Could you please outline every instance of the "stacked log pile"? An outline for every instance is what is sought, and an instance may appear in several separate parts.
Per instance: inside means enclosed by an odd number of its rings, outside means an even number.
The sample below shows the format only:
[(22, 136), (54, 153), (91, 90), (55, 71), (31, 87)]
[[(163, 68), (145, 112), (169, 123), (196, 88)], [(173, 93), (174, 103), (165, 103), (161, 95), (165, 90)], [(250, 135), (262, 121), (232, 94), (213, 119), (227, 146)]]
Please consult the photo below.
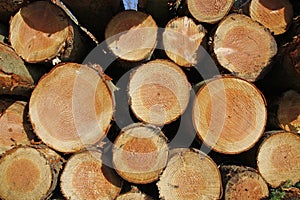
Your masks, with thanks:
[(0, 193), (0, 199), (6, 200), (65, 199), (118, 199), (178, 199), (182, 200), (213, 199), (239, 200), (244, 199), (300, 199), (300, 3), (296, 0), (137, 0), (134, 10), (125, 10), (126, 0), (48, 0), (6, 1), (0, 0)]

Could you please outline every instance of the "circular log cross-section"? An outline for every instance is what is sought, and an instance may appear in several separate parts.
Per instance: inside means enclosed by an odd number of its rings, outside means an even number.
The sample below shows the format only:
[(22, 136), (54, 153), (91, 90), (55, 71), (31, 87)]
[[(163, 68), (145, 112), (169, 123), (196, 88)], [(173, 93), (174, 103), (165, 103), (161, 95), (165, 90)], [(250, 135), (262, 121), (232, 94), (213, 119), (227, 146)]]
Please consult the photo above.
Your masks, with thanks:
[(116, 200), (152, 200), (152, 198), (145, 194), (137, 192), (130, 192), (123, 194), (117, 197)]
[(214, 52), (216, 55), (218, 61), (222, 66), (233, 74), (249, 81), (255, 81), (263, 77), (267, 68), (270, 64), (272, 58), (277, 54), (277, 45), (275, 39), (268, 30), (258, 23), (254, 21), (249, 17), (241, 14), (232, 14), (228, 16), (219, 24), (214, 36)]
[(129, 84), (129, 95), (131, 108), (136, 117), (145, 122), (151, 124), (162, 125), (170, 123), (180, 117), (180, 116), (185, 110), (189, 101), (190, 93), (190, 85), (184, 73), (178, 65), (166, 60), (154, 60), (140, 66), (132, 75)]
[(265, 102), (264, 98), (258, 89), (250, 83), (241, 79), (233, 77), (220, 77), (207, 82), (197, 93), (193, 108), (193, 123), (198, 135), (204, 143), (218, 152), (228, 154), (235, 154), (240, 153), (249, 149), (257, 142), (262, 135), (266, 124), (267, 114)]
[(115, 141), (113, 151), (113, 164), (117, 172), (121, 177), (130, 182), (138, 184), (143, 184), (150, 183), (158, 179), (160, 174), (164, 168), (167, 162), (168, 156), (168, 150), (166, 138), (159, 128), (154, 126), (139, 123), (135, 124), (132, 124), (122, 129), (120, 134)]
[(101, 156), (102, 156), (100, 152), (92, 151), (87, 151), (75, 154), (68, 160), (66, 165), (61, 176), (61, 183), (60, 183), (62, 194), (68, 199), (77, 200), (90, 199), (88, 200), (109, 199), (115, 199), (121, 191), (122, 181), (112, 169), (102, 163)]
[(286, 92), (285, 92), (282, 98), (280, 99), (278, 108), (277, 113), (277, 117), (279, 124), (280, 127), (285, 130), (288, 131), (300, 133), (300, 93), (299, 93), (295, 91), (291, 90)]
[(263, 25), (276, 35), (282, 34), (286, 32), (288, 28), (292, 21), (293, 15), (293, 7), (289, 0), (252, 0), (249, 9), (251, 18), (256, 21)]
[(195, 150), (190, 150), (188, 149), (176, 154), (172, 156), (168, 162), (167, 166), (161, 176), (157, 184), (159, 191), (160, 197), (166, 200), (178, 200), (182, 199), (186, 200), (201, 199), (219, 199), (221, 196), (222, 186), (220, 173), (218, 168), (212, 159), (202, 152)]
[(30, 143), (29, 139), (26, 132), (26, 127), (23, 127), (27, 124), (24, 121), (24, 112), (26, 104), (26, 102), (21, 101), (1, 100), (0, 101), (0, 154), (1, 154), (8, 150), (13, 148), (14, 145), (18, 144), (29, 145)]
[(34, 130), (37, 135), (44, 143), (58, 151), (69, 153), (78, 151), (89, 145), (94, 144), (104, 137), (110, 125), (114, 109), (113, 93), (109, 89), (107, 81), (93, 69), (87, 66), (74, 63), (65, 63), (57, 66), (40, 80), (32, 94), (29, 105), (29, 111), (30, 119), (33, 125)]
[(106, 28), (105, 32), (105, 36), (106, 42), (113, 53), (117, 56), (124, 60), (131, 61), (139, 61), (144, 60), (151, 56), (153, 52), (157, 42), (157, 34), (158, 28), (155, 22), (151, 16), (143, 12), (130, 10), (131, 11), (124, 11), (119, 13), (111, 19)]
[(10, 32), (9, 39), (13, 48), (15, 49), (16, 53), (22, 57), (26, 62), (33, 63), (50, 61), (57, 57), (63, 60), (70, 60), (75, 61), (80, 57), (80, 53), (85, 49), (79, 44), (82, 42), (78, 35), (76, 28), (60, 8), (47, 1), (38, 1), (32, 3), (25, 7), (21, 8), (11, 20), (10, 25)]
[(271, 187), (276, 188), (288, 181), (291, 181), (293, 185), (300, 181), (300, 136), (294, 133), (289, 132), (279, 131), (272, 134), (263, 141), (258, 151), (257, 160), (258, 171)]
[(249, 200), (266, 199), (269, 195), (269, 191), (267, 183), (264, 180), (253, 168), (245, 167), (230, 165), (224, 165), (220, 167), (220, 168), (224, 183), (225, 188), (224, 193), (224, 200), (238, 200), (246, 198)]
[(183, 17), (177, 18), (171, 20), (166, 26), (165, 30), (163, 34), (163, 41), (164, 49), (168, 57), (180, 66), (189, 67), (193, 66), (197, 64), (197, 51), (206, 33), (205, 28), (201, 25), (196, 25), (193, 20), (187, 17)]
[(7, 200), (17, 200), (48, 199), (52, 192), (56, 186), (59, 172), (62, 165), (60, 156), (53, 151), (49, 149), (45, 148), (41, 149), (39, 146), (37, 149), (29, 147), (20, 147), (8, 151), (0, 160), (0, 198)]
[(187, 0), (188, 8), (189, 11), (194, 18), (200, 22), (212, 23), (212, 24), (217, 22), (227, 15), (234, 3), (234, 0)]

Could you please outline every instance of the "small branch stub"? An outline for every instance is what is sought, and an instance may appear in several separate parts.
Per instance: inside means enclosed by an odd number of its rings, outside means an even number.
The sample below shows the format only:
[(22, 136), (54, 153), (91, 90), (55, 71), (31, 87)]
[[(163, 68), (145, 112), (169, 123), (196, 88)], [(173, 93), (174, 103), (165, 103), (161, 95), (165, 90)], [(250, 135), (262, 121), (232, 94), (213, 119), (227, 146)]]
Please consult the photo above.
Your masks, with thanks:
[(152, 198), (145, 194), (138, 192), (130, 192), (123, 194), (117, 197), (116, 200), (152, 200)]
[(275, 40), (269, 31), (246, 15), (238, 14), (232, 14), (228, 16), (219, 24), (214, 36), (214, 52), (216, 55), (218, 61), (225, 69), (229, 70), (232, 74), (253, 82), (263, 77), (267, 71), (267, 67), (271, 65), (271, 59), (277, 54), (277, 45)]
[(188, 9), (193, 17), (200, 22), (204, 22), (213, 24), (217, 22), (226, 16), (230, 10), (234, 3), (234, 0), (185, 0), (187, 1)]
[(193, 66), (197, 64), (197, 51), (206, 33), (206, 31), (202, 25), (196, 25), (193, 20), (185, 16), (186, 17), (172, 19), (166, 26), (165, 30), (163, 34), (163, 41), (164, 49), (168, 57), (180, 66), (189, 67)]
[(160, 197), (166, 200), (178, 200), (183, 199), (187, 200), (200, 199), (220, 199), (222, 194), (222, 187), (221, 178), (219, 170), (214, 162), (210, 157), (196, 149), (182, 149), (169, 159), (168, 163), (166, 168), (162, 174), (157, 184), (159, 191)]
[(264, 139), (258, 151), (257, 160), (258, 171), (267, 182), (272, 188), (276, 188), (288, 181), (291, 181), (292, 185), (293, 185), (300, 181), (300, 136), (295, 133), (280, 131), (275, 132), (269, 134), (267, 131), (266, 135), (270, 135), (265, 139)]
[(132, 75), (129, 84), (129, 91), (130, 105), (133, 112), (138, 118), (147, 123), (158, 125), (168, 124), (180, 117), (180, 116), (185, 110), (189, 101), (191, 87), (184, 72), (175, 64), (167, 60), (161, 60), (154, 60), (140, 66)]
[(91, 200), (106, 199), (115, 199), (121, 191), (122, 181), (116, 174), (112, 169), (102, 163), (102, 156), (101, 152), (93, 151), (85, 151), (80, 153), (75, 154), (68, 160), (66, 165), (61, 176), (61, 190), (66, 199), (73, 200), (80, 200), (87, 199)]
[(124, 60), (129, 61), (139, 61), (144, 60), (151, 56), (153, 52), (157, 42), (157, 34), (158, 28), (155, 22), (151, 16), (145, 13), (138, 11), (131, 10), (127, 10), (119, 13), (111, 19), (106, 28), (105, 32), (105, 36), (106, 42), (108, 46), (114, 54)]
[(250, 8), (249, 9), (251, 18), (256, 21), (263, 25), (276, 35), (282, 34), (286, 32), (290, 25), (292, 21), (293, 15), (293, 7), (289, 0), (252, 0), (250, 4)]
[(115, 141), (113, 151), (113, 164), (117, 172), (121, 177), (130, 182), (138, 184), (143, 184), (150, 183), (157, 180), (160, 174), (164, 168), (167, 162), (168, 156), (168, 150), (166, 138), (159, 128), (154, 126), (139, 123), (135, 124), (132, 124), (122, 129), (120, 134)]
[(259, 139), (263, 134), (267, 118), (265, 101), (263, 96), (255, 86), (244, 80), (233, 77), (220, 77), (207, 82), (198, 92), (195, 99), (193, 107), (193, 123), (198, 135), (204, 143), (218, 152), (228, 154), (238, 154), (251, 148)]
[(53, 151), (45, 147), (39, 146), (34, 147), (19, 147), (11, 150), (6, 153), (0, 160), (0, 198), (7, 200), (14, 200), (18, 199), (22, 200), (43, 199), (47, 199), (51, 196), (52, 192), (56, 186), (59, 172), (62, 166), (62, 160), (60, 156)]
[(87, 66), (74, 63), (66, 63), (57, 66), (41, 79), (32, 94), (29, 105), (29, 111), (30, 119), (36, 134), (44, 143), (58, 151), (69, 153), (78, 151), (86, 147), (86, 145), (91, 145), (96, 143), (104, 137), (110, 126), (114, 110), (113, 91), (108, 87), (107, 82), (101, 75), (93, 69)]

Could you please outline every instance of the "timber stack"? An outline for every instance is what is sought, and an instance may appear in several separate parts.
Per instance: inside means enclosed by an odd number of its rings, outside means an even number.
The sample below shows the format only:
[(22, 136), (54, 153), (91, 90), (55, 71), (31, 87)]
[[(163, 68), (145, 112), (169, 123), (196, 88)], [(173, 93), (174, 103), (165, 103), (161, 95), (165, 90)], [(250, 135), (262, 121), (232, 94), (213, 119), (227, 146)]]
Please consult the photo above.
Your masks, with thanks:
[(274, 200), (287, 199), (300, 199), (300, 3), (296, 0), (86, 0), (30, 0), (8, 1), (0, 0), (0, 200), (23, 200), (58, 199), (62, 200), (135, 199), (195, 200), (202, 199), (247, 200), (268, 199)]

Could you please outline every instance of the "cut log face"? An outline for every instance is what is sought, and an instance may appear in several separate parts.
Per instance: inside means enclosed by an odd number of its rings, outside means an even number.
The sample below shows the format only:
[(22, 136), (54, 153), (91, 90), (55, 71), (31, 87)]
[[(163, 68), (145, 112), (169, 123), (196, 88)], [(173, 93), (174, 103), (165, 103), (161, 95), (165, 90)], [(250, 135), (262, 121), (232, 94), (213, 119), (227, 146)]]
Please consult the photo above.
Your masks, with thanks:
[(144, 194), (136, 192), (128, 192), (130, 193), (123, 194), (117, 197), (116, 200), (152, 200), (152, 198)]
[(114, 170), (104, 165), (101, 160), (101, 153), (94, 151), (85, 151), (85, 152), (74, 154), (68, 161), (61, 176), (61, 182), (60, 184), (62, 193), (67, 199), (76, 200), (87, 199), (91, 200), (106, 199), (115, 199), (121, 191), (122, 181), (116, 174)]
[(220, 77), (207, 82), (197, 93), (193, 108), (193, 123), (198, 135), (202, 141), (219, 153), (234, 154), (240, 153), (249, 149), (256, 143), (263, 134), (266, 123), (267, 115), (264, 97), (256, 87), (247, 81), (233, 77)]
[(250, 15), (253, 20), (257, 21), (263, 25), (276, 35), (282, 34), (285, 33), (289, 26), (292, 21), (293, 15), (293, 9), (292, 5), (289, 0), (252, 0), (250, 6)]
[(30, 63), (45, 62), (53, 59), (57, 57), (64, 60), (77, 60), (80, 54), (77, 52), (82, 52), (84, 48), (78, 48), (81, 41), (78, 37), (78, 30), (72, 25), (70, 21), (60, 8), (47, 1), (37, 1), (21, 9), (12, 19), (10, 23), (10, 32), (9, 39), (13, 47), (17, 53), (19, 55), (26, 61)]
[(206, 33), (206, 31), (202, 25), (196, 25), (193, 20), (185, 16), (186, 17), (172, 19), (167, 25), (163, 34), (163, 41), (164, 49), (168, 57), (176, 63), (181, 66), (190, 67), (197, 64), (197, 51)]
[(167, 162), (168, 156), (168, 151), (167, 142), (165, 137), (159, 128), (154, 126), (137, 123), (138, 124), (133, 124), (123, 128), (120, 134), (115, 141), (113, 151), (113, 163), (116, 170), (119, 175), (126, 180), (133, 183), (139, 184), (143, 184), (150, 183), (158, 179), (160, 174), (164, 168)]
[(169, 160), (166, 168), (162, 174), (159, 181), (157, 185), (159, 189), (160, 197), (166, 200), (176, 200), (183, 199), (187, 200), (198, 199), (218, 199), (221, 197), (222, 185), (221, 180), (220, 173), (216, 165), (212, 159), (202, 152), (195, 150), (189, 150), (187, 149), (175, 155)]
[(15, 102), (10, 100), (0, 100), (0, 154), (1, 154), (19, 144), (28, 145), (30, 144), (30, 142), (25, 129), (24, 124), (24, 110), (27, 103), (26, 102), (18, 101)]
[(277, 115), (280, 127), (285, 130), (288, 131), (300, 133), (300, 94), (297, 92), (292, 90), (290, 91), (285, 92), (279, 103), (278, 112), (277, 110)]
[(275, 40), (271, 33), (261, 25), (253, 20), (249, 17), (241, 14), (231, 14), (224, 19), (219, 25), (214, 36), (214, 52), (219, 63), (233, 74), (249, 81), (255, 81), (263, 77), (265, 72), (267, 71), (267, 67), (271, 64), (271, 59), (277, 54), (277, 45)]
[(108, 46), (114, 54), (124, 60), (131, 61), (140, 61), (145, 59), (151, 56), (157, 42), (157, 34), (158, 28), (155, 22), (151, 16), (142, 12), (130, 10), (131, 11), (124, 11), (119, 13), (111, 19), (106, 28), (105, 34), (105, 38)]
[(41, 150), (29, 147), (20, 147), (9, 151), (1, 158), (0, 163), (0, 179), (1, 183), (0, 188), (0, 198), (7, 200), (13, 200), (18, 199), (22, 200), (43, 199), (47, 199), (56, 186), (59, 171), (62, 166), (60, 156), (53, 151), (49, 149), (45, 149)]
[(30, 119), (33, 125), (35, 132), (40, 139), (49, 146), (61, 152), (75, 152), (89, 145), (94, 144), (104, 137), (109, 127), (113, 115), (114, 107), (113, 93), (108, 87), (106, 80), (93, 69), (85, 65), (81, 65), (74, 63), (67, 63), (56, 66), (52, 71), (42, 78), (33, 92), (30, 100), (29, 109)]
[(233, 5), (234, 1), (235, 0), (187, 0), (188, 8), (192, 16), (200, 22), (215, 23), (222, 19), (223, 17), (227, 15)]
[(258, 151), (257, 159), (257, 163), (258, 169), (263, 178), (267, 181), (270, 186), (274, 188), (278, 187), (287, 181), (291, 181), (293, 185), (300, 181), (300, 136), (294, 133), (288, 132), (282, 132), (278, 131), (280, 132), (274, 133), (263, 141)]
[(2, 59), (0, 61), (0, 94), (4, 94), (28, 96), (35, 86), (34, 81), (29, 72), (22, 59), (16, 54), (12, 48), (7, 45), (3, 43), (0, 43), (0, 55)]
[(132, 75), (129, 84), (129, 94), (131, 109), (136, 116), (143, 121), (152, 124), (161, 125), (169, 123), (177, 119), (185, 110), (189, 101), (191, 87), (183, 71), (175, 64), (166, 60), (154, 60), (140, 66)]
[(223, 178), (228, 180), (225, 181), (225, 185), (224, 198), (226, 200), (237, 200), (246, 198), (249, 200), (266, 199), (269, 195), (269, 191), (267, 183), (264, 180), (254, 169), (246, 167), (234, 166), (235, 165), (230, 166), (224, 165), (220, 167)]

